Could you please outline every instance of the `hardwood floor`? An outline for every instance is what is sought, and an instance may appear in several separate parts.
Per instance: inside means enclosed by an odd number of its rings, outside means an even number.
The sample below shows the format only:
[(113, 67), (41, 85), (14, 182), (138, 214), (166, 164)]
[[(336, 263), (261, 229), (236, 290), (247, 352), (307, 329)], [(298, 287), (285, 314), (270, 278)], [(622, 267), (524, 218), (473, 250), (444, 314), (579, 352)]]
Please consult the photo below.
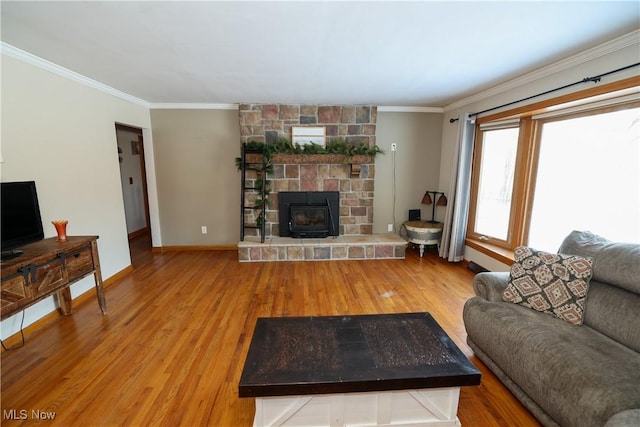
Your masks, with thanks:
[[(238, 263), (236, 251), (204, 251), (151, 253), (146, 242), (134, 242), (133, 272), (105, 289), (109, 315), (103, 317), (94, 297), (75, 304), (72, 316), (56, 318), (27, 337), (24, 348), (2, 353), (2, 426), (37, 424), (32, 410), (56, 414), (46, 425), (207, 426), (252, 426), (254, 399), (238, 399), (238, 383), (257, 317), (416, 312), (428, 311), (482, 372), (481, 386), (463, 388), (460, 397), (459, 418), (464, 426), (538, 426), (537, 422), (468, 349), (461, 313), (464, 301), (473, 294), (471, 286), (473, 274), (463, 266), (450, 264), (429, 252), (422, 259), (410, 248), (406, 260), (307, 262)], [(27, 420), (11, 420), (11, 410), (15, 410), (15, 419), (27, 413)]]

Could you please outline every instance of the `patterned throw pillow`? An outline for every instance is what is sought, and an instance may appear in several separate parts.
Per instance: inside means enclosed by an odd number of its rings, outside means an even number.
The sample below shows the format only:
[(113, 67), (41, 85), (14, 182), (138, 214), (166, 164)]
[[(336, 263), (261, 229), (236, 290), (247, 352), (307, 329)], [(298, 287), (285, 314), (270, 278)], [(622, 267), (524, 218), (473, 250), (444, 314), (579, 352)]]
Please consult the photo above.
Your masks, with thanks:
[(592, 272), (593, 259), (573, 255), (555, 254), (536, 250), (525, 246), (515, 248), (515, 263), (511, 266), (509, 283), (503, 294), (503, 300), (521, 305), (538, 311), (552, 314), (561, 319), (575, 325), (581, 325), (583, 321), (584, 305)]

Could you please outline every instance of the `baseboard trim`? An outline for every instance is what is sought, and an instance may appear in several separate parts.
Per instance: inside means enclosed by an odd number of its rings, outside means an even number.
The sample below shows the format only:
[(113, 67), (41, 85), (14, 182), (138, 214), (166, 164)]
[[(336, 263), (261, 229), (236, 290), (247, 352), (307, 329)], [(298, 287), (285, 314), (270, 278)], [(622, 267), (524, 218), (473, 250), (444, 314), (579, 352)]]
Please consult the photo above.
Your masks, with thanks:
[(184, 251), (216, 251), (237, 250), (237, 245), (193, 245), (191, 246), (169, 246), (153, 247), (151, 252), (161, 252)]

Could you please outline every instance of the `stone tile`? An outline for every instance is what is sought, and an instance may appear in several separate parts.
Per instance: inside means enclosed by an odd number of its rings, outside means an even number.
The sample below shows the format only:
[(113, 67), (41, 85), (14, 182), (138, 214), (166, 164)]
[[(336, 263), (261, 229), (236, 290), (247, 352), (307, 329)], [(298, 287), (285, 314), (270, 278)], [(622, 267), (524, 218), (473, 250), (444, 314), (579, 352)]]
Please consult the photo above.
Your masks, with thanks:
[(339, 191), (339, 180), (335, 179), (325, 179), (323, 182), (323, 191)]
[(278, 164), (274, 164), (273, 167), (272, 172), (268, 174), (268, 178), (271, 179), (280, 179), (285, 178), (284, 165)]
[(322, 260), (326, 260), (331, 259), (331, 248), (326, 246), (322, 247), (315, 247), (314, 250), (314, 254), (313, 259)]
[(288, 191), (289, 187), (289, 180), (285, 179), (274, 179), (276, 180), (272, 180), (272, 189), (277, 192), (286, 191)]
[(255, 247), (251, 247), (250, 250), (249, 256), (251, 261), (260, 261), (262, 260), (261, 255), (261, 247), (259, 247), (253, 246)]
[(281, 104), (279, 114), (279, 119), (284, 120), (299, 120), (299, 105), (293, 105)]
[(357, 224), (345, 224), (345, 230), (344, 234), (349, 235), (357, 235), (361, 234), (360, 231), (360, 226)]
[(351, 216), (360, 217), (366, 217), (367, 213), (367, 211), (366, 207), (361, 207), (357, 206), (359, 207), (351, 207)]
[(298, 191), (319, 191), (320, 184), (317, 179), (303, 179), (301, 180), (300, 181), (300, 190)]
[(348, 133), (348, 125), (344, 124), (340, 124), (338, 127), (338, 135), (341, 136), (346, 136)]
[(245, 247), (239, 247), (238, 250), (238, 260), (241, 261), (249, 261), (250, 259), (249, 248)]
[(288, 191), (300, 191), (300, 181), (298, 180), (289, 180), (289, 186)]
[(375, 252), (376, 246), (374, 245), (369, 245), (365, 247), (365, 257), (368, 259), (374, 259), (375, 257)]
[(365, 179), (367, 180), (363, 180), (363, 190), (369, 192), (373, 192), (375, 189), (375, 181), (372, 179)]
[(378, 258), (392, 258), (394, 254), (394, 247), (390, 245), (377, 245), (375, 249), (375, 257)]
[(276, 247), (263, 247), (262, 250), (262, 260), (265, 261), (276, 261), (278, 258), (278, 248)]
[(278, 105), (274, 104), (265, 104), (263, 105), (262, 106), (262, 118), (265, 119), (278, 119), (279, 115), (279, 110)]
[(346, 259), (348, 255), (346, 246), (333, 246), (331, 249), (331, 257), (329, 257), (333, 260), (334, 259), (338, 260), (342, 259)]
[(287, 259), (290, 260), (303, 260), (305, 255), (304, 252), (304, 248), (301, 246), (290, 246), (288, 247), (287, 248)]
[(357, 106), (356, 109), (356, 123), (370, 123), (371, 121), (371, 116), (370, 112), (371, 108), (368, 106)]
[(339, 123), (341, 116), (341, 106), (318, 106), (318, 123)]
[(304, 260), (313, 260), (314, 258), (314, 248), (311, 246), (305, 246), (307, 247), (303, 247), (304, 253)]
[(318, 167), (317, 165), (313, 165), (303, 164), (304, 165), (300, 165), (300, 176), (301, 180), (309, 180), (313, 179), (314, 181), (318, 176)]
[(300, 108), (300, 113), (301, 115), (310, 116), (317, 116), (318, 107), (315, 105), (301, 105)]
[(363, 191), (364, 189), (364, 180), (360, 179), (352, 179), (351, 182), (351, 188), (353, 192), (359, 191)]
[(290, 178), (288, 179), (294, 178), (298, 178), (300, 175), (300, 167), (301, 166), (293, 164), (295, 165), (286, 165), (284, 170), (284, 174), (285, 178)]
[(359, 135), (362, 133), (361, 130), (361, 125), (348, 125), (348, 135)]
[(370, 224), (360, 224), (359, 230), (360, 234), (366, 234), (364, 235), (372, 234), (372, 225)]
[(370, 122), (374, 124), (377, 123), (377, 106), (371, 106), (371, 118)]
[(328, 178), (331, 176), (330, 173), (330, 165), (326, 164), (319, 164), (318, 167), (318, 177), (321, 178)]
[(301, 115), (300, 118), (300, 124), (316, 124), (317, 122), (317, 117), (314, 115), (309, 116), (305, 115)]
[(340, 121), (342, 123), (355, 123), (356, 121), (356, 107), (354, 106), (343, 106), (342, 109)]
[(368, 124), (363, 124), (361, 128), (361, 133), (364, 135), (375, 135), (376, 131), (376, 125)]
[(261, 120), (262, 116), (260, 111), (240, 111), (240, 125), (259, 125)]
[(326, 125), (325, 128), (325, 133), (327, 137), (334, 137), (338, 136), (339, 128), (338, 130), (338, 125)]
[(351, 259), (364, 259), (365, 257), (365, 247), (363, 246), (350, 246), (348, 249), (348, 258)]
[(407, 246), (405, 245), (397, 245), (395, 246), (394, 247), (394, 258), (398, 258), (403, 259), (406, 257), (406, 250)]

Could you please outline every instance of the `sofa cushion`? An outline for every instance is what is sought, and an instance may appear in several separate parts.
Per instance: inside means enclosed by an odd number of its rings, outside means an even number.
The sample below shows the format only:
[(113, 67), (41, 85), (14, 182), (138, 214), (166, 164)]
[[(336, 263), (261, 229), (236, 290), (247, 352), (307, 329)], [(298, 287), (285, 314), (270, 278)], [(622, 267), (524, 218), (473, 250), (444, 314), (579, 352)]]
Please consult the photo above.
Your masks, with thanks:
[(522, 245), (514, 250), (515, 262), (511, 268), (509, 282), (503, 294), (503, 299), (539, 311), (551, 314), (571, 324), (578, 325), (583, 324), (584, 304), (592, 272), (592, 259), (574, 255), (556, 254), (536, 250)]
[(634, 243), (623, 243), (613, 242), (587, 231), (572, 231), (564, 240), (559, 249), (559, 253), (572, 254), (594, 258), (593, 271), (593, 278), (601, 282), (610, 284), (640, 295), (640, 244)]
[(584, 324), (591, 327), (640, 353), (640, 283), (640, 244), (634, 243), (622, 243), (612, 242), (602, 237), (586, 231), (573, 231), (565, 239), (558, 250), (563, 253), (569, 253), (593, 258), (593, 275), (585, 304)]

